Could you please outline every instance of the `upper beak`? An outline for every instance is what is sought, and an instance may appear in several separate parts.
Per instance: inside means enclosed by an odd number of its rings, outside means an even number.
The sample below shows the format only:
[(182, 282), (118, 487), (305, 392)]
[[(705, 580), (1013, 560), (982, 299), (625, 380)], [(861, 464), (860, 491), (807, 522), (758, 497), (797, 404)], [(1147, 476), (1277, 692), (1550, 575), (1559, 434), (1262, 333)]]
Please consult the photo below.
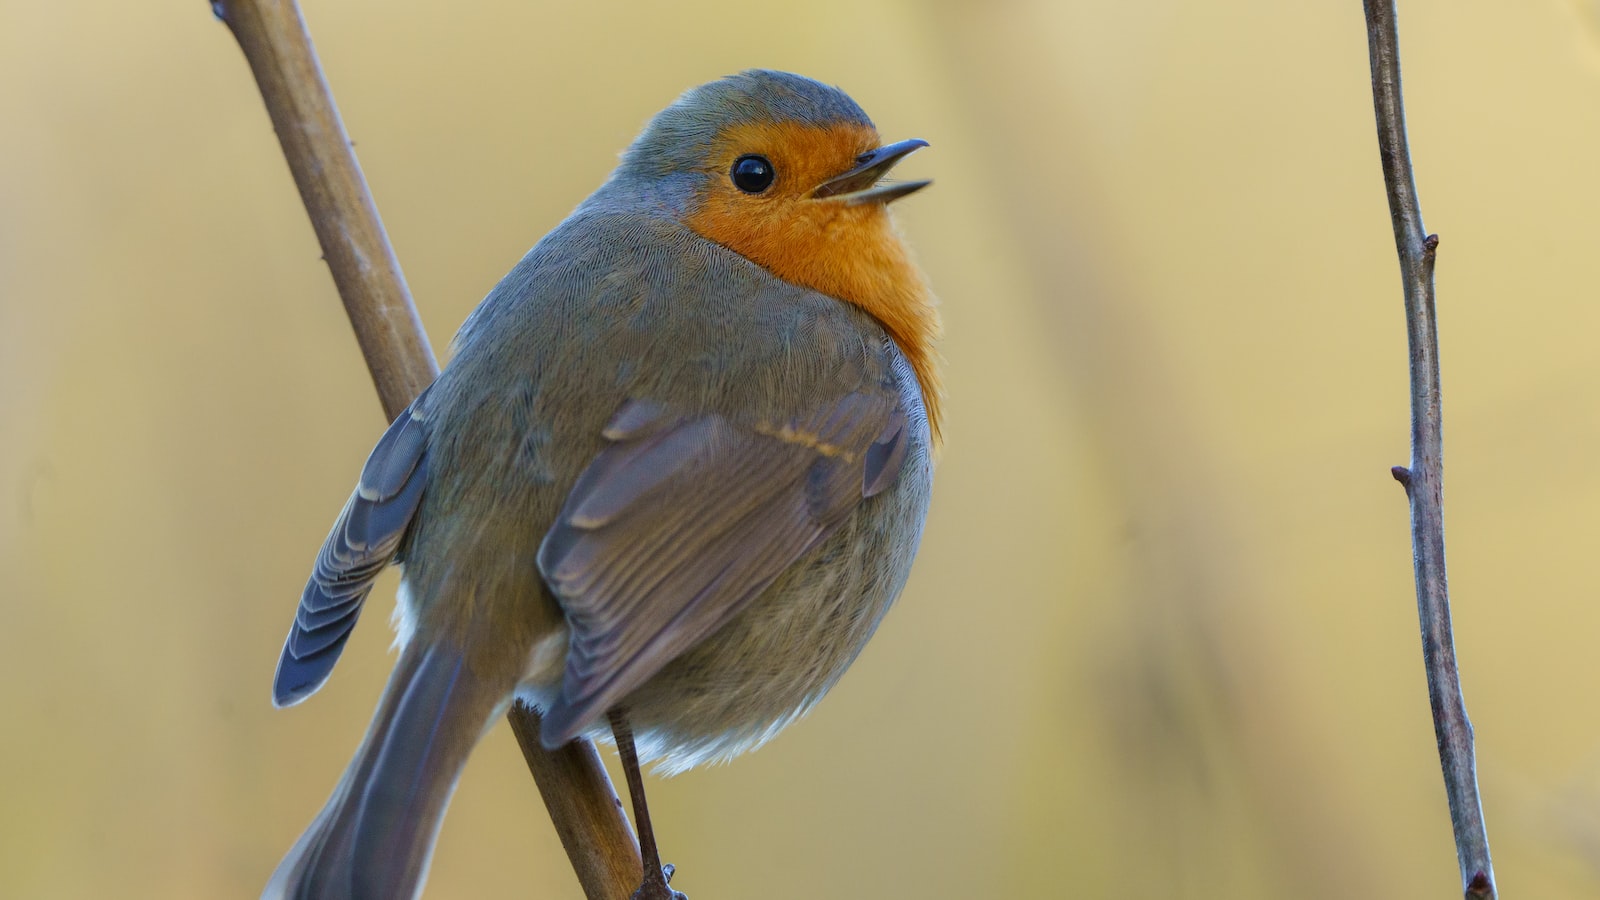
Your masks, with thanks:
[(901, 160), (918, 149), (929, 145), (925, 140), (911, 139), (881, 147), (859, 157), (856, 166), (842, 174), (822, 183), (812, 194), (813, 199), (834, 199), (853, 206), (869, 203), (884, 204), (905, 196), (931, 184), (931, 180), (883, 184), (877, 183)]

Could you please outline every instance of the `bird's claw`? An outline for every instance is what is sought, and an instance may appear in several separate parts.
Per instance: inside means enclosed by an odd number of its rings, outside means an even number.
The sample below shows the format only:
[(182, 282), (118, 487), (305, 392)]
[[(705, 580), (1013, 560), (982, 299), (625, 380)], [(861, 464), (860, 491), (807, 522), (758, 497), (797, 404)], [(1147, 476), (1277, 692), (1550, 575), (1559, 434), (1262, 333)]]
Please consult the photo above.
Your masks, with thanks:
[(687, 896), (681, 892), (673, 890), (668, 886), (675, 873), (675, 867), (671, 864), (664, 864), (661, 868), (662, 880), (647, 878), (631, 896), (630, 900), (688, 900)]

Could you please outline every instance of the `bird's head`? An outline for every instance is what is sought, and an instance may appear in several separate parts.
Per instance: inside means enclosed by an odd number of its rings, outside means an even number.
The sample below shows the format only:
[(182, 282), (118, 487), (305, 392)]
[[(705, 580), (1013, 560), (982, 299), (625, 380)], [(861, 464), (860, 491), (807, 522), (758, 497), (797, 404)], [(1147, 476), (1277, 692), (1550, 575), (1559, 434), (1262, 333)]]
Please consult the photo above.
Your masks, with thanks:
[(929, 181), (885, 182), (895, 164), (927, 143), (913, 139), (884, 145), (867, 114), (843, 91), (794, 74), (753, 69), (692, 89), (655, 117), (625, 154), (617, 175), (630, 181), (653, 183), (690, 230), (747, 258), (778, 277), (861, 307), (880, 322), (910, 361), (920, 381), (932, 428), (938, 430), (939, 389), (937, 343), (941, 324), (931, 296), (889, 217), (888, 204), (929, 185)]

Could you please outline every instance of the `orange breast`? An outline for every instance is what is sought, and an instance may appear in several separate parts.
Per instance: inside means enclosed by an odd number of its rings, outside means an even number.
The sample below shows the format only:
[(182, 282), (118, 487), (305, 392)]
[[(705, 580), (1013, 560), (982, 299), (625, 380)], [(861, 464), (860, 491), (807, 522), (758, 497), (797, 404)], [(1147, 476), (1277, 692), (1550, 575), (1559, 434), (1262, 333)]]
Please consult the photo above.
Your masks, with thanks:
[(942, 330), (939, 314), (921, 272), (916, 268), (885, 207), (873, 203), (855, 206), (809, 199), (810, 191), (828, 177), (847, 170), (857, 155), (878, 145), (876, 133), (859, 126), (816, 127), (788, 124), (747, 126), (758, 134), (725, 134), (726, 149), (712, 163), (725, 172), (739, 154), (761, 146), (779, 175), (769, 194), (755, 196), (741, 193), (727, 178), (715, 183), (685, 220), (693, 231), (746, 257), (782, 279), (858, 306), (880, 322), (907, 358), (919, 380), (932, 434), (937, 442), (941, 424), (941, 390), (937, 342)]

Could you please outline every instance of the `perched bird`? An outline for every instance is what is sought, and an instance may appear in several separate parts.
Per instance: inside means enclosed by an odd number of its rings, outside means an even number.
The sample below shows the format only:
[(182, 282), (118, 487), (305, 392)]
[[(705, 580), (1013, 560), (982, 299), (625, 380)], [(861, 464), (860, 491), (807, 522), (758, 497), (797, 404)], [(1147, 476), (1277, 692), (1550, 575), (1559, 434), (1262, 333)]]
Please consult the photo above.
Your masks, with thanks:
[[(631, 764), (630, 726), (641, 759), (670, 774), (763, 744), (822, 697), (858, 654), (907, 580), (927, 512), (940, 405), (937, 309), (885, 207), (929, 183), (881, 180), (920, 140), (882, 145), (871, 121), (844, 92), (797, 75), (752, 70), (692, 89), (650, 121), (607, 181), (512, 269), (461, 327), (449, 366), (381, 436), (313, 568), (276, 671), (274, 703), (297, 704), (327, 680), (379, 571), (392, 562), (404, 566), (396, 613), (399, 658), (362, 745), (325, 807), (273, 874), (268, 898), (401, 898), (419, 895), (447, 803), (473, 745), (516, 698), (541, 710), (546, 746), (604, 733), (609, 719)], [(672, 896), (651, 846), (640, 897)]]

